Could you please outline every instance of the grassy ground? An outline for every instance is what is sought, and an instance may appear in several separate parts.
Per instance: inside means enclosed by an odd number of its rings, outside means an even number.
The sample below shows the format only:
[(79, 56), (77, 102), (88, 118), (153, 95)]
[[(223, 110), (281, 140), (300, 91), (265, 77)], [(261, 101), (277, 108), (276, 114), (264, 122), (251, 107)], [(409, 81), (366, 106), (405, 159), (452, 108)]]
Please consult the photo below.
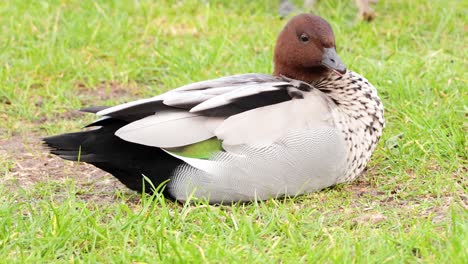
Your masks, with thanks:
[(0, 3), (0, 263), (78, 262), (127, 263), (181, 262), (308, 263), (324, 262), (329, 263), (467, 263), (467, 125), (467, 34), (466, 1), (382, 0), (375, 6), (379, 16), (372, 24), (357, 21), (353, 1), (321, 1), (315, 11), (330, 21), (334, 28), (340, 56), (349, 68), (364, 75), (377, 87), (386, 107), (387, 126), (382, 140), (365, 174), (358, 181), (297, 198), (234, 206), (179, 205), (157, 197), (142, 197), (125, 189), (110, 176), (90, 166), (63, 161), (49, 155), (39, 144), (39, 137), (78, 129), (94, 118), (74, 111), (84, 106), (113, 104), (156, 94), (187, 83), (237, 73), (272, 71), (271, 58), (275, 38), (284, 23), (276, 15), (277, 1), (60, 1), (21, 1), (7, 0)]

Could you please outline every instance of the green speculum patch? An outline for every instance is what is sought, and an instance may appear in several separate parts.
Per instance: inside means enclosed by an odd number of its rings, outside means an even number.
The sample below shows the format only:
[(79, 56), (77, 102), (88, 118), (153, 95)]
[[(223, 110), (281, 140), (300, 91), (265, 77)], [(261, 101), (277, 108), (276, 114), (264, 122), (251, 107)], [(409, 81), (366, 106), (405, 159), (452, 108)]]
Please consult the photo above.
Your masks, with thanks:
[(216, 153), (222, 150), (222, 143), (219, 139), (215, 138), (210, 138), (210, 139), (192, 144), (186, 146), (173, 148), (166, 148), (165, 150), (180, 156), (192, 158), (207, 159), (211, 157)]

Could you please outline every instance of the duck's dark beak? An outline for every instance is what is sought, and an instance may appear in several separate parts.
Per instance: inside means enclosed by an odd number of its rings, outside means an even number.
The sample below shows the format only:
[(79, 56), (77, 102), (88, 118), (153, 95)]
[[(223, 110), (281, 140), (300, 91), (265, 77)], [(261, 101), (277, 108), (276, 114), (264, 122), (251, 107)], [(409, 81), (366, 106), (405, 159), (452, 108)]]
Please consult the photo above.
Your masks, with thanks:
[(322, 59), (322, 65), (339, 74), (340, 75), (345, 74), (347, 69), (346, 68), (346, 67), (341, 60), (336, 52), (335, 48), (324, 48), (324, 51)]

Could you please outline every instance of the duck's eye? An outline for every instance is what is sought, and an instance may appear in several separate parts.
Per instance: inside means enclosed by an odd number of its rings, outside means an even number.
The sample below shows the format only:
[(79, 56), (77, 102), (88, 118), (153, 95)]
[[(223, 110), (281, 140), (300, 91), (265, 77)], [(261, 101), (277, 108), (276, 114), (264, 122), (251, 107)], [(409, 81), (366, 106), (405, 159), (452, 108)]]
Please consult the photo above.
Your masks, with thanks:
[(309, 41), (309, 37), (306, 33), (302, 33), (304, 34), (301, 34), (299, 38), (301, 42), (306, 43)]

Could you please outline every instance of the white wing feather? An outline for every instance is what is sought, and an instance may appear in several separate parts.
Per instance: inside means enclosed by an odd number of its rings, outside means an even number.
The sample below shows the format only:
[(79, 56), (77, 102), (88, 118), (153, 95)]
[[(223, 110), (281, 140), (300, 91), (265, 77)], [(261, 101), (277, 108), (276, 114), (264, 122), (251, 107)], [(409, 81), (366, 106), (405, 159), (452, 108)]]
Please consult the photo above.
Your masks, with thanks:
[(190, 112), (199, 112), (218, 107), (230, 104), (236, 99), (238, 99), (266, 92), (284, 90), (283, 86), (289, 84), (285, 82), (271, 82), (269, 83), (254, 84), (248, 85), (244, 85), (235, 89), (230, 89), (230, 91), (211, 98), (197, 105), (190, 110)]
[(127, 141), (149, 146), (165, 148), (170, 148), (184, 146), (205, 140), (214, 136), (214, 131), (223, 120), (219, 118), (202, 116), (191, 113), (184, 110), (173, 109), (169, 111), (160, 112), (131, 123), (123, 127), (116, 131), (115, 135)]

